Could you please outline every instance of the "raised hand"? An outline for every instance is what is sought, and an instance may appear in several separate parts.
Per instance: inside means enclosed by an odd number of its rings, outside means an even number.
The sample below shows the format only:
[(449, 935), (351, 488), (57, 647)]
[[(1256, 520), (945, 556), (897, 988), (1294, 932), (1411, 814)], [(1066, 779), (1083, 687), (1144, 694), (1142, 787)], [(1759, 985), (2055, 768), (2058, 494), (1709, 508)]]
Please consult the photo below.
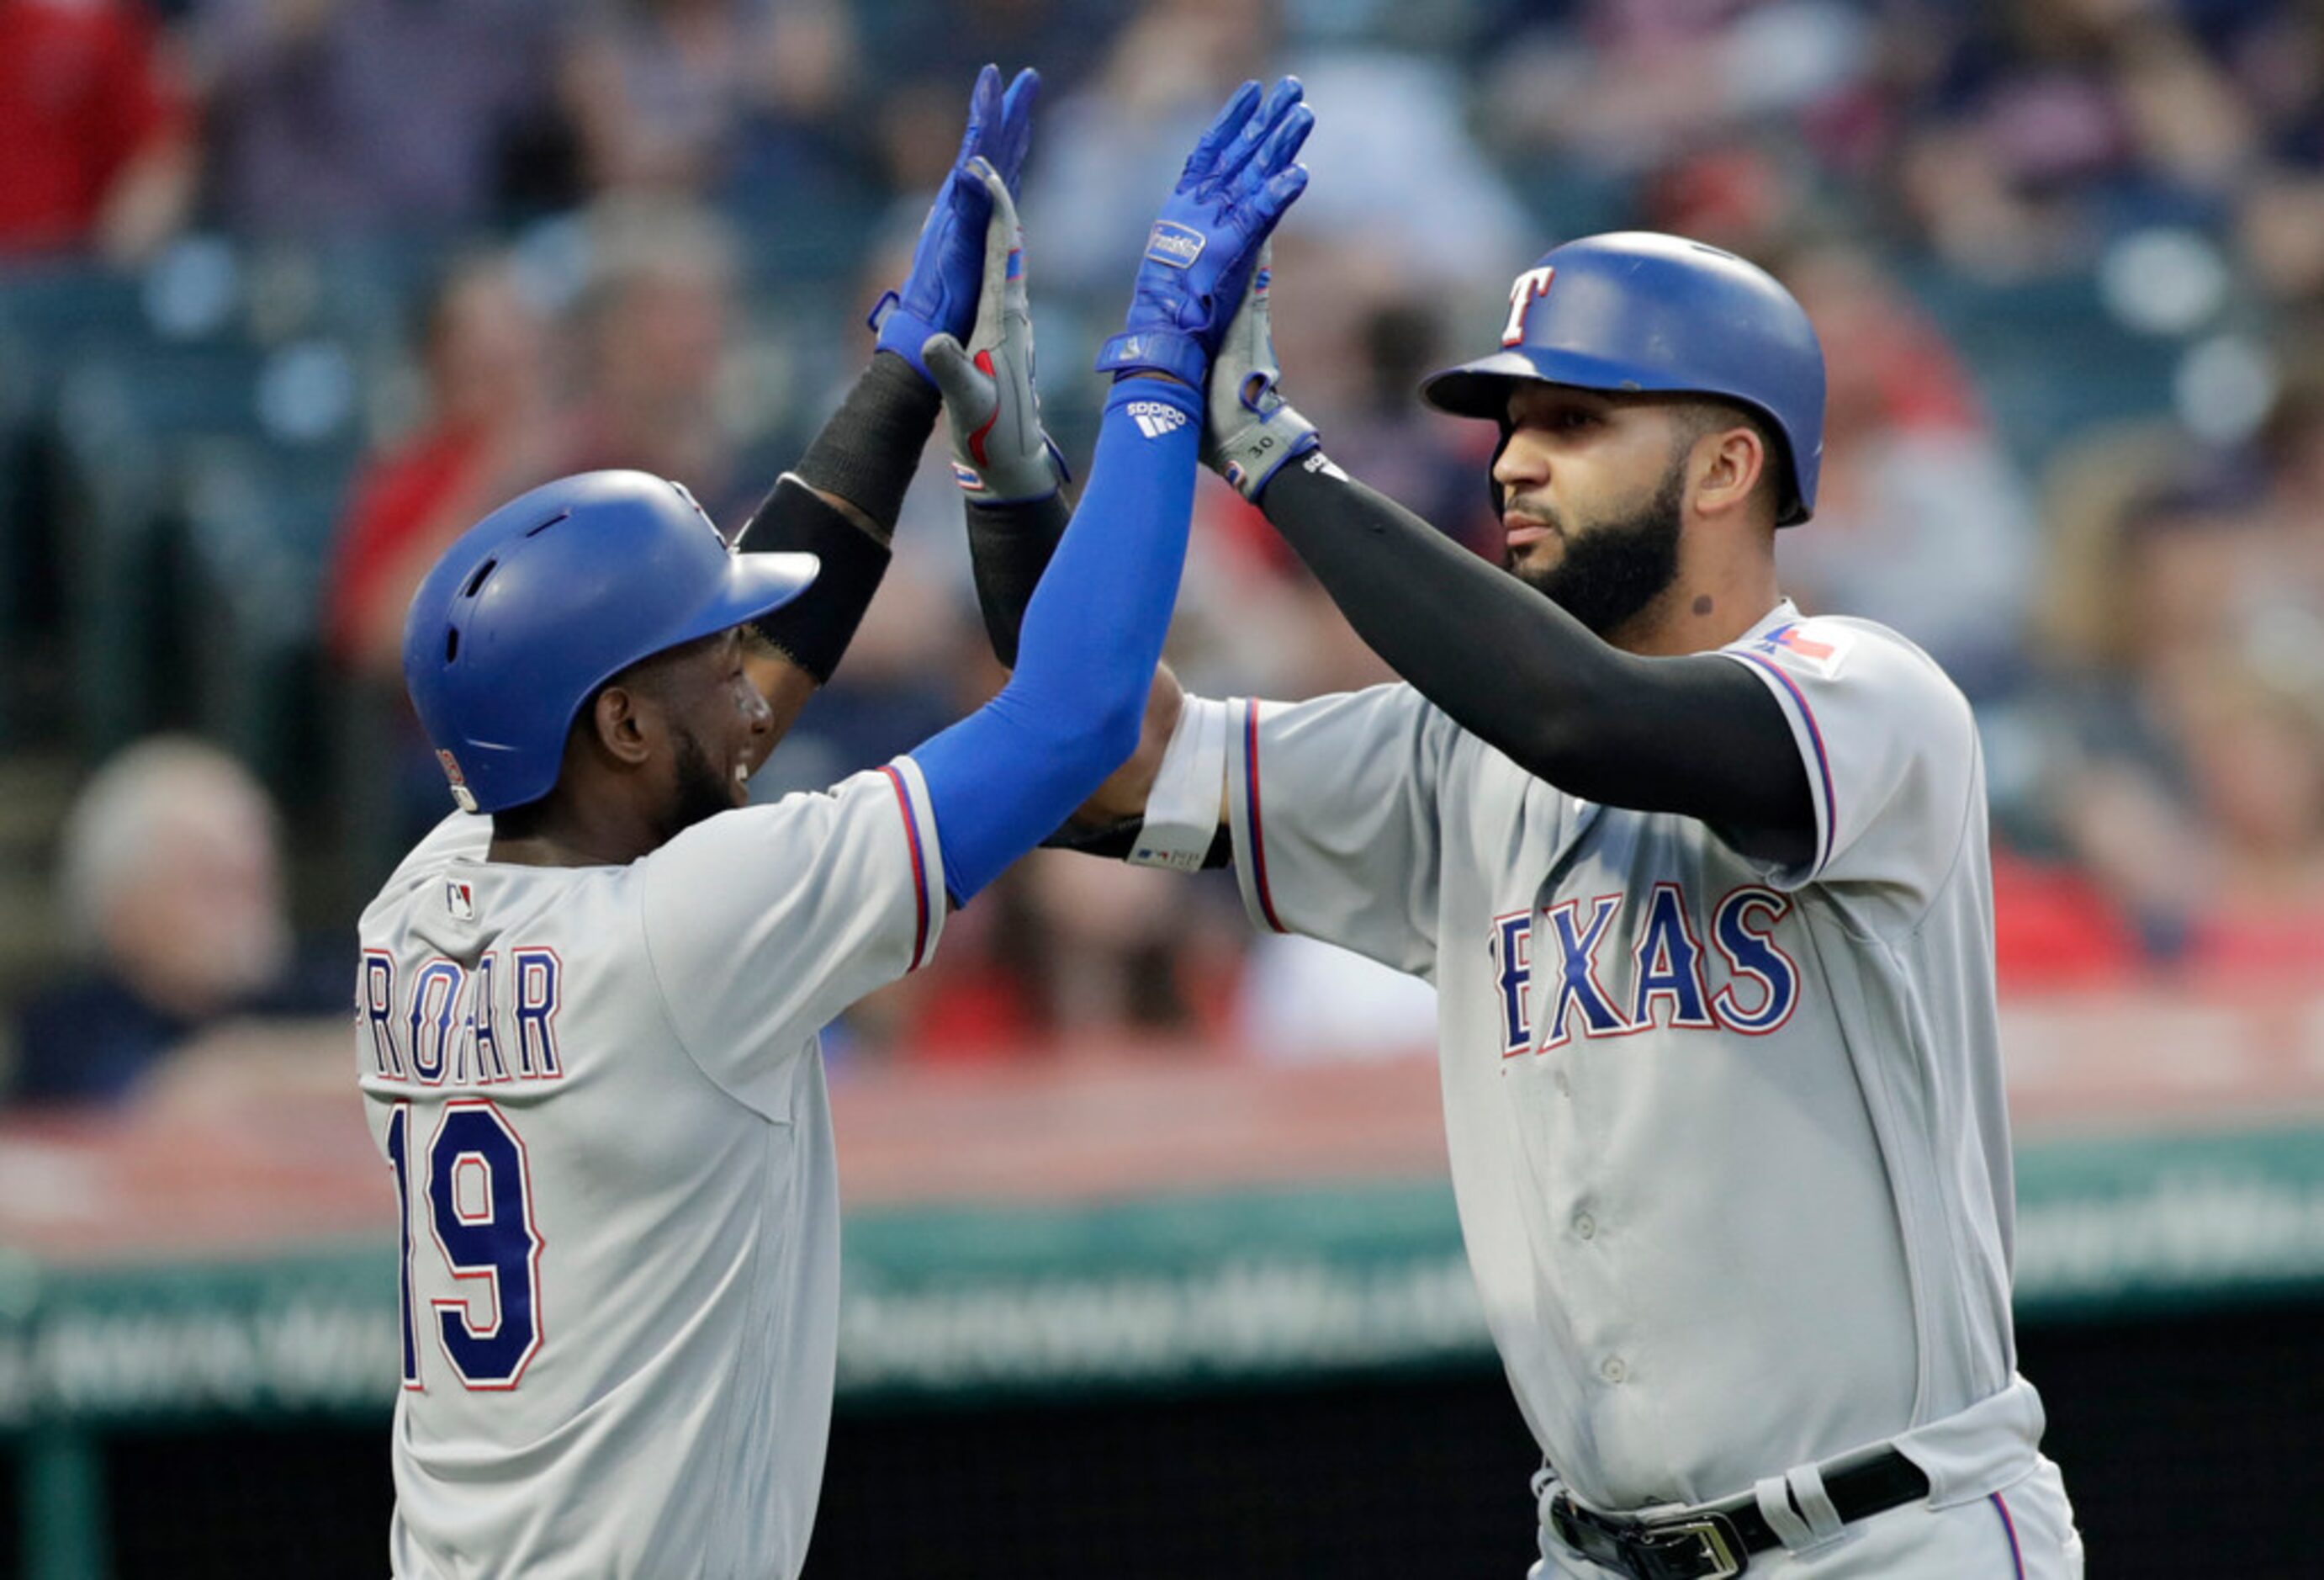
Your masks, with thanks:
[(995, 166), (981, 158), (971, 162), (989, 199), (980, 296), (974, 324), (965, 345), (948, 332), (932, 335), (922, 346), (925, 365), (942, 393), (951, 431), (954, 476), (973, 501), (988, 504), (1023, 503), (1049, 496), (1067, 479), (1063, 459), (1043, 430), (1033, 378), (1034, 357), (1021, 228), (1007, 184)]
[(1285, 78), (1261, 100), (1258, 83), (1245, 83), (1199, 141), (1150, 233), (1122, 333), (1106, 343), (1096, 366), (1120, 375), (1142, 372), (1166, 374), (1198, 388), (1245, 291), (1261, 245), (1306, 184), (1307, 172), (1295, 159), (1314, 122), (1296, 78)]
[(1038, 95), (1038, 73), (1029, 69), (1019, 72), (1003, 94), (998, 67), (989, 64), (981, 70), (972, 93), (970, 115), (958, 155), (934, 202), (918, 240), (909, 273), (900, 288), (884, 293), (872, 309), (869, 321), (879, 331), (877, 348), (899, 354), (925, 377), (931, 377), (921, 349), (931, 337), (941, 332), (960, 340), (969, 335), (978, 310), (991, 199), (985, 182), (972, 167), (980, 159), (998, 175), (1005, 190), (1014, 198), (1029, 142), (1031, 114)]
[(1269, 307), (1272, 243), (1262, 244), (1245, 296), (1214, 356), (1208, 374), (1203, 459), (1249, 500), (1256, 502), (1266, 484), (1286, 462), (1320, 445), (1314, 428), (1278, 391), (1279, 368), (1272, 345)]

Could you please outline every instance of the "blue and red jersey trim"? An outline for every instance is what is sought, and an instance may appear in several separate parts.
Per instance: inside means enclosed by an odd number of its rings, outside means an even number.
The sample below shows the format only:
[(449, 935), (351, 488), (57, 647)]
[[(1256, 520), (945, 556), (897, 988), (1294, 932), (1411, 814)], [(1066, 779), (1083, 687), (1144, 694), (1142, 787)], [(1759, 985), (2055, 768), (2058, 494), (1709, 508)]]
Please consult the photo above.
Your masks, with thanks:
[(1277, 933), (1288, 933), (1274, 908), (1267, 874), (1261, 811), (1259, 760), (1259, 720), (1257, 701), (1245, 702), (1245, 796), (1251, 849), (1250, 854), (1254, 893), (1266, 923)]
[(2020, 1541), (2011, 1515), (2002, 1494), (1997, 1492), (1989, 1495), (1989, 1499), (1998, 1512), (2008, 1539), (2014, 1567), (2015, 1580), (2025, 1580), (2025, 1570)]
[(1821, 787), (1824, 816), (1816, 868), (1819, 873), (1831, 859), (1839, 818), (1828, 749), (1811, 705), (1794, 680), (1779, 666), (1758, 654), (1734, 651), (1734, 656), (1758, 667), (1774, 676), (1794, 702), (1807, 726), (1814, 753)]
[(879, 770), (889, 778), (895, 793), (907, 836), (915, 889), (916, 929), (909, 970), (917, 970), (925, 963), (930, 928), (932, 906), (931, 885), (925, 852), (913, 801), (905, 778), (893, 765), (884, 765)]

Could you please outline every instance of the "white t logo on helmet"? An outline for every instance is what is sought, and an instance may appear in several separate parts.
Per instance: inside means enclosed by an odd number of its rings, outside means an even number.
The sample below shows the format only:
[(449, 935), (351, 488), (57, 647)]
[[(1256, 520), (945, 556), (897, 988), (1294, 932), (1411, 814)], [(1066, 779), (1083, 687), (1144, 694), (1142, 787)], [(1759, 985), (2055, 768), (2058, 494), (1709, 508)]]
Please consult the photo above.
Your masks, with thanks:
[(1516, 279), (1510, 291), (1510, 313), (1501, 336), (1501, 343), (1505, 347), (1520, 344), (1524, 337), (1526, 317), (1531, 304), (1546, 292), (1555, 270), (1550, 266), (1541, 266), (1526, 271)]

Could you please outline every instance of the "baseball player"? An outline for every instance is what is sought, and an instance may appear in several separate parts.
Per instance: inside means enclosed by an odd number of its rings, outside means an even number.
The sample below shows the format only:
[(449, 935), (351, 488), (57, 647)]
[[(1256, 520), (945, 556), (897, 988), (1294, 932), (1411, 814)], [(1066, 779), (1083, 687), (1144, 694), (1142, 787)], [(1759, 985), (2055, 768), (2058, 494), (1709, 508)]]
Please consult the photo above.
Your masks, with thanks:
[[(1057, 823), (1132, 752), (1184, 555), (1206, 368), (1269, 227), (1302, 188), (1305, 110), (1237, 99), (1197, 145), (1139, 269), (1087, 491), (1023, 620), (1021, 662), (998, 698), (905, 757), (823, 792), (748, 807), (748, 780), (854, 629), (936, 399), (925, 357), (952, 356), (1002, 297), (988, 277), (1012, 269), (1014, 182), (1035, 88), (1028, 73), (1005, 95), (987, 68), (961, 152), (901, 291), (880, 310), (881, 350), (847, 403), (748, 528), (773, 551), (737, 552), (677, 485), (638, 473), (595, 473), (551, 483), (492, 513), (447, 550), (413, 599), (403, 649), (409, 688), (462, 807), (409, 855), (362, 917), (355, 1048), (371, 1125), (394, 1179), (401, 1223), (402, 1385), (393, 1431), (392, 1570), (398, 1576), (784, 1576), (800, 1570), (816, 1499), (833, 1392), (839, 1213), (817, 1029), (857, 997), (926, 961), (948, 914)], [(775, 650), (754, 681), (750, 626)]]
[(1231, 860), (1256, 924), (1324, 938), (1435, 984), (1447, 1133), (1464, 1241), (1497, 1347), (1546, 1464), (1537, 1479), (1542, 1577), (1880, 1576), (1951, 1580), (2080, 1575), (2081, 1548), (2058, 1471), (2039, 1453), (2043, 1407), (2015, 1368), (2010, 1304), (2012, 1173), (1996, 1025), (1983, 767), (1970, 709), (1935, 663), (1894, 632), (1857, 618), (1803, 616), (1779, 591), (1775, 535), (1812, 515), (1821, 447), (1824, 362), (1811, 323), (1781, 285), (1740, 258), (1676, 236), (1618, 233), (1561, 245), (1516, 279), (1495, 353), (1429, 379), (1424, 399), (1500, 429), (1489, 478), (1507, 539), (1498, 568), (1343, 474), (1277, 389), (1265, 262), (1210, 376), (1205, 459), (1266, 513), (1404, 683), (1289, 706), (1184, 698), (1164, 670), (1144, 749), (1084, 812), (1077, 843), (1174, 867)]

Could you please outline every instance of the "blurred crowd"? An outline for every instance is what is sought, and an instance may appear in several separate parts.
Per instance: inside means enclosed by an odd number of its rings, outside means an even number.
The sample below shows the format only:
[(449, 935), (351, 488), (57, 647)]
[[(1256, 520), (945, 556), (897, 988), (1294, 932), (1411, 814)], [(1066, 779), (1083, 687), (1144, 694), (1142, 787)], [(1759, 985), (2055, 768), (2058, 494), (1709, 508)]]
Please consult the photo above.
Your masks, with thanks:
[[(1780, 549), (1785, 587), (1803, 606), (1880, 619), (1929, 648), (1978, 705), (1995, 799), (2001, 972), (2015, 993), (2163, 979), (2236, 993), (2311, 984), (2324, 953), (2324, 5), (2269, 0), (0, 0), (0, 326), (12, 281), (72, 271), (166, 283), (224, 249), (240, 261), (254, 333), (287, 278), (318, 299), (385, 281), (392, 333), (348, 336), (355, 393), (297, 628), (326, 681), (300, 704), (326, 719), (255, 781), (230, 758), (182, 740), (137, 745), (89, 784), (67, 831), (61, 884), (75, 964), (19, 1017), (15, 1090), (54, 1096), (54, 1060), (81, 1058), (93, 1096), (121, 1089), (134, 1063), (59, 1049), (189, 1036), (219, 1018), (307, 1004), (266, 789), (283, 799), (292, 864), (320, 871), (298, 923), (326, 957), (401, 845), (447, 805), (400, 693), (401, 613), (438, 550), (494, 502), (563, 471), (618, 464), (677, 476), (736, 526), (869, 353), (861, 312), (899, 273), (979, 61), (1038, 65), (1046, 82), (1024, 207), (1048, 415), (1070, 457), (1085, 456), (1099, 389), (1089, 367), (1178, 149), (1237, 80), (1296, 69), (1318, 111), (1311, 193), (1277, 243), (1277, 329), (1287, 383), (1342, 463), (1482, 552), (1495, 540), (1484, 477), (1492, 436), (1418, 408), (1419, 374), (1485, 348), (1513, 274), (1571, 236), (1630, 226), (1679, 231), (1743, 252), (1784, 278), (1820, 325), (1831, 382), (1821, 510)], [(855, 1011), (839, 1041), (857, 1057), (982, 1059), (1190, 1035), (1269, 1058), (1344, 1057), (1426, 1043), (1426, 993), (1247, 929), (1231, 888), (1044, 852), (953, 921), (937, 966)], [(993, 688), (939, 439), (908, 503), (896, 564), (844, 669), (761, 777), (762, 794), (822, 783), (906, 749)], [(1388, 678), (1259, 519), (1223, 487), (1204, 487), (1170, 661), (1196, 692), (1299, 698)], [(136, 933), (207, 930), (159, 900), (135, 929), (106, 924), (107, 873), (170, 868), (209, 895), (222, 841), (121, 807), (171, 783), (263, 850), (230, 884), (272, 909), (198, 993), (138, 963)], [(152, 824), (151, 849), (90, 851), (88, 828)]]

